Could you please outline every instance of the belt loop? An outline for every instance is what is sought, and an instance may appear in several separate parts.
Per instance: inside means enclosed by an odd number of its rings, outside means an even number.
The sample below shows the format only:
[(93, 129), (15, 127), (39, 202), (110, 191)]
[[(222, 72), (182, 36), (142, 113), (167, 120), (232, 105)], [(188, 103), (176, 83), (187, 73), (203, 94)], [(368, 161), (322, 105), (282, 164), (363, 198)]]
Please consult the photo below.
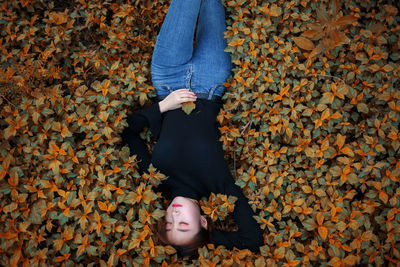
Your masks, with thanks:
[(168, 85), (166, 85), (170, 93), (174, 92), (173, 91), (173, 89)]
[(213, 95), (217, 85), (215, 85), (210, 91), (208, 96), (208, 100), (212, 100), (213, 99)]

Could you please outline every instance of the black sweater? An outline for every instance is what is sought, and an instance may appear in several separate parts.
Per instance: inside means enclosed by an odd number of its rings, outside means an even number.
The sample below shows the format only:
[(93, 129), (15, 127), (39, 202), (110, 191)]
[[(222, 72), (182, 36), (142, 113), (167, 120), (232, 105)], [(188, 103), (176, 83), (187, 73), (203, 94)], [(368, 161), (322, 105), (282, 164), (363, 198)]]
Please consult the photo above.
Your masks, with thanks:
[[(133, 114), (127, 118), (128, 126), (122, 134), (123, 141), (129, 145), (131, 154), (136, 154), (138, 159), (142, 161), (138, 164), (142, 174), (151, 163), (160, 171), (169, 177), (154, 190), (161, 193), (165, 198), (172, 199), (176, 196), (181, 196), (199, 200), (204, 196), (208, 198), (211, 192), (237, 196), (233, 213), (234, 219), (238, 226), (239, 231), (224, 231), (213, 229), (211, 233), (212, 242), (216, 245), (223, 245), (228, 249), (235, 247), (242, 249), (249, 249), (254, 252), (259, 252), (259, 247), (264, 245), (263, 233), (253, 215), (255, 215), (241, 189), (235, 182), (224, 159), (222, 144), (219, 140), (220, 134), (216, 118), (222, 105), (221, 100), (213, 100), (197, 99), (195, 108), (188, 116), (181, 108), (160, 113), (158, 102)], [(151, 158), (144, 143), (138, 134), (148, 125), (157, 142), (153, 149)]]

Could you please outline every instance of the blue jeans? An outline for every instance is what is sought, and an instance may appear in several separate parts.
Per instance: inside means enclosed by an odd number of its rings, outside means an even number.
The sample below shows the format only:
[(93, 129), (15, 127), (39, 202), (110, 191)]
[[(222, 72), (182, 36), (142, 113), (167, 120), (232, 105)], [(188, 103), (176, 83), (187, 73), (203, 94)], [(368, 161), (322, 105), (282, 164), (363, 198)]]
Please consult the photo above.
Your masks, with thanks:
[[(159, 100), (165, 97), (174, 90), (182, 88), (186, 88), (196, 93), (198, 98), (212, 99), (213, 95), (220, 96), (224, 93), (225, 87), (223, 84), (231, 74), (232, 66), (229, 53), (224, 51), (227, 45), (223, 32), (226, 31), (225, 16), (225, 10), (221, 0), (172, 0), (158, 36), (153, 53), (151, 68), (152, 82)], [(198, 18), (195, 45), (193, 48), (193, 41), (197, 18)]]

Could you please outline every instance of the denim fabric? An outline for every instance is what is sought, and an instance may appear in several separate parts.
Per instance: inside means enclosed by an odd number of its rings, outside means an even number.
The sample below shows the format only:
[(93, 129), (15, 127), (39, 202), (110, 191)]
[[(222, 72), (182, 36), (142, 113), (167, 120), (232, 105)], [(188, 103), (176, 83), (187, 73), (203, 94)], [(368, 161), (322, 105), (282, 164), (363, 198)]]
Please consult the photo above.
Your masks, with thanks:
[[(225, 11), (221, 0), (172, 0), (158, 36), (153, 53), (151, 69), (152, 80), (157, 96), (163, 98), (171, 92), (177, 89), (186, 88), (196, 93), (198, 97), (202, 98), (211, 99), (216, 96), (221, 96), (224, 92), (225, 88), (223, 84), (231, 74), (232, 65), (229, 53), (224, 51), (227, 45), (223, 32), (226, 31), (225, 16)], [(197, 21), (197, 27), (195, 45), (193, 48), (193, 42)]]

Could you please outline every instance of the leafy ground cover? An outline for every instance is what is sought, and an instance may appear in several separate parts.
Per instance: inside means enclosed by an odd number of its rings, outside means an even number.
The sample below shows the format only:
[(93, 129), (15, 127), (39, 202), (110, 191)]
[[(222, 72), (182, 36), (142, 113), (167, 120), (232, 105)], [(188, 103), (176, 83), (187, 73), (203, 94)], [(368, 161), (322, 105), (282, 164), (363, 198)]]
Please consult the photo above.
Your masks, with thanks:
[[(150, 74), (150, 62), (155, 39), (169, 5), (169, 1), (71, 1), (16, 0), (0, 2), (0, 108), (0, 262), (2, 266), (107, 266), (172, 265), (187, 264), (213, 266), (398, 266), (400, 261), (400, 192), (399, 121), (400, 117), (399, 46), (399, 1), (345, 0), (341, 1), (283, 0), (226, 0), (228, 48), (235, 64), (234, 75), (228, 80), (223, 106), (218, 117), (226, 157), (235, 179), (257, 214), (256, 218), (264, 231), (265, 244), (258, 255), (246, 250), (230, 250), (210, 244), (200, 249), (198, 260), (178, 259), (172, 246), (160, 246), (154, 236), (154, 223), (165, 214), (165, 200), (151, 190), (167, 177), (152, 167), (143, 177), (138, 174), (136, 160), (121, 143), (120, 134), (126, 125), (126, 116), (150, 102), (154, 95)], [(235, 228), (230, 222), (234, 203), (229, 196), (213, 195), (201, 201), (202, 209), (214, 219), (218, 228)], [(142, 133), (151, 149), (153, 142), (148, 130)]]

